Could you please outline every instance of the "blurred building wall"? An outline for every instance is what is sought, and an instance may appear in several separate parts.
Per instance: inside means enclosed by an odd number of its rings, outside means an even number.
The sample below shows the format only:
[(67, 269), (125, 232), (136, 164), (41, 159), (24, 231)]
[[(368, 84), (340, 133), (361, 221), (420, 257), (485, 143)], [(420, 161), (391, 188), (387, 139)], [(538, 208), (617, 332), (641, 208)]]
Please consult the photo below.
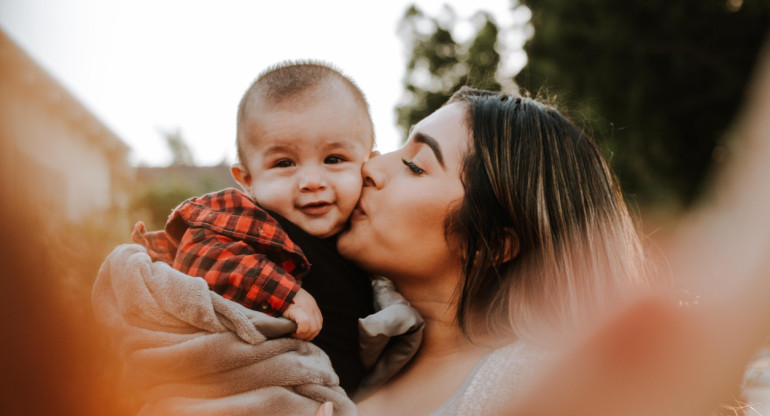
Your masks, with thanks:
[(52, 219), (63, 218), (78, 222), (106, 213), (125, 212), (129, 198), (127, 189), (135, 174), (127, 159), (129, 148), (30, 57), (9, 37), (0, 30), (0, 165), (4, 190), (32, 201), (39, 201), (39, 208), (46, 210), (47, 217)]

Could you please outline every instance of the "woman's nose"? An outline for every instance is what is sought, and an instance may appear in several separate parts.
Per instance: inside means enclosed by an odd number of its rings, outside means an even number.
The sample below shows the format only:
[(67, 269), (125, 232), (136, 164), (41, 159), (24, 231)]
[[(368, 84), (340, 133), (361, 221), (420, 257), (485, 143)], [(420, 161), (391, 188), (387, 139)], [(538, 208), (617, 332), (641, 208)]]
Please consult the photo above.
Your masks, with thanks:
[(364, 186), (369, 186), (378, 189), (382, 188), (384, 186), (386, 177), (383, 168), (383, 162), (388, 155), (379, 155), (371, 158), (362, 165), (362, 173)]
[(302, 191), (311, 192), (319, 191), (325, 189), (327, 186), (325, 176), (321, 170), (315, 168), (309, 167), (302, 170), (300, 179), (299, 186)]

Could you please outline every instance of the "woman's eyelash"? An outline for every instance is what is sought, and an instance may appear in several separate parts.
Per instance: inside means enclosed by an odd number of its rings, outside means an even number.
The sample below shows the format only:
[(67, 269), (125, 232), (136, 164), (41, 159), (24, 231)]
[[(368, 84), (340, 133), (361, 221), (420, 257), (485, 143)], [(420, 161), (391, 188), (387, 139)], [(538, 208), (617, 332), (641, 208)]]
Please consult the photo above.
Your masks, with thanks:
[(415, 164), (413, 162), (402, 159), (403, 164), (414, 173), (419, 175), (425, 172), (422, 168), (419, 167)]

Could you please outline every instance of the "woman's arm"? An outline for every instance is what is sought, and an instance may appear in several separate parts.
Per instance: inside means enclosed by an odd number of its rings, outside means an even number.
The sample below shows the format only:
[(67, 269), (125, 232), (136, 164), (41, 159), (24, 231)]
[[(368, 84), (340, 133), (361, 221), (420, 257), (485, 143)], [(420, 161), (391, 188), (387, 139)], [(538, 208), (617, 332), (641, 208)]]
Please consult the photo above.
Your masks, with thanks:
[(770, 189), (767, 184), (770, 173), (770, 78), (770, 43), (758, 65), (757, 77), (748, 92), (749, 102), (733, 133), (740, 141), (734, 158), (721, 174), (709, 200), (691, 215), (680, 230), (674, 247), (668, 254), (674, 278), (703, 294), (699, 305), (687, 308), (679, 307), (661, 299), (646, 299), (629, 306), (573, 349), (564, 354), (557, 364), (547, 370), (527, 395), (511, 398), (504, 414), (550, 415), (557, 414), (586, 415), (701, 415), (710, 413), (733, 387), (739, 384), (745, 366), (751, 355), (770, 331), (770, 230), (767, 226), (767, 216), (770, 211)]

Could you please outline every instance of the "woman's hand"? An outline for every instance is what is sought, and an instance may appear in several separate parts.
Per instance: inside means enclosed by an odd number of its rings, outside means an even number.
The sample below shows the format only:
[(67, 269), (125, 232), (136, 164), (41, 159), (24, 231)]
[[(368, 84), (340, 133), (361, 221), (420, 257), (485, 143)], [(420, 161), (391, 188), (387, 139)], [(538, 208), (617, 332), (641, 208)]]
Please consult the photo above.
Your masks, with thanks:
[(315, 416), (332, 416), (333, 414), (333, 406), (331, 402), (326, 402), (320, 406)]

